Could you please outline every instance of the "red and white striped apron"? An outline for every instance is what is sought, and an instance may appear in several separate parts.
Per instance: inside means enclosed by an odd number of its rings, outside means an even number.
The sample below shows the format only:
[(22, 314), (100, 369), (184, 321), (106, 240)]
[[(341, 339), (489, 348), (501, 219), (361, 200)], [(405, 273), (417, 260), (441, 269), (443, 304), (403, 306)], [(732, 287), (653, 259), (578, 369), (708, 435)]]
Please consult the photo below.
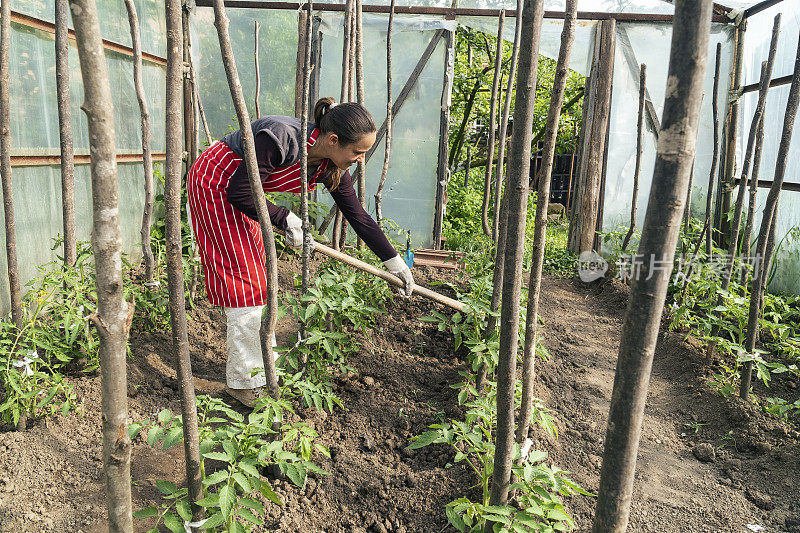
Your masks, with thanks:
[[(266, 302), (267, 277), (264, 258), (264, 246), (259, 223), (246, 216), (227, 201), (227, 190), (230, 179), (243, 160), (224, 143), (217, 141), (204, 151), (191, 167), (187, 179), (188, 200), (192, 226), (205, 276), (206, 289), (211, 304), (225, 307), (244, 307), (262, 305)], [(264, 192), (288, 192), (299, 193), (301, 189), (300, 160), (291, 165), (273, 170), (262, 184)], [(324, 159), (313, 176), (309, 177), (308, 190), (314, 190), (317, 178), (327, 169), (329, 160)], [(315, 144), (319, 130), (315, 128), (307, 142), (308, 148)]]

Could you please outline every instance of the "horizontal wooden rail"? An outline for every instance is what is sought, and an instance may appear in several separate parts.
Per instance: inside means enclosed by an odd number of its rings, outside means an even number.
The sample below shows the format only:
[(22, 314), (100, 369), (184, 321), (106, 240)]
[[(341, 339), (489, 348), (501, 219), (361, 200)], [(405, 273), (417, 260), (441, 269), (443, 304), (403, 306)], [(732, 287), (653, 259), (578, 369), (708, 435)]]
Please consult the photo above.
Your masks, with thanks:
[[(500, 9), (462, 8), (411, 6), (398, 6), (395, 7), (395, 14), (415, 14), (457, 16), (483, 16), (496, 18), (499, 14)], [(647, 22), (672, 22), (674, 16), (670, 14), (593, 12), (582, 11), (577, 14), (578, 19), (587, 20), (609, 20)], [(299, 10), (303, 4), (296, 2), (252, 0), (225, 0), (225, 7), (231, 8)], [(329, 4), (315, 3), (313, 8), (317, 11), (334, 11), (343, 12), (346, 4)], [(382, 13), (389, 13), (390, 5), (362, 5), (363, 12)], [(545, 11), (544, 18), (564, 19), (566, 13), (559, 11)], [(713, 22), (732, 23), (730, 19), (724, 15), (713, 15)], [(211, 0), (197, 0), (196, 5), (200, 7), (213, 7)], [(510, 9), (505, 11), (505, 17), (516, 17), (516, 10)]]
[[(38, 166), (52, 166), (61, 164), (61, 156), (57, 154), (49, 154), (45, 155), (11, 155), (11, 167)], [(118, 153), (116, 157), (117, 163), (133, 163), (142, 161), (143, 157), (141, 153)], [(77, 165), (85, 165), (91, 162), (89, 154), (75, 154), (73, 162)], [(160, 152), (151, 154), (154, 161), (164, 161), (166, 158), (166, 153)]]
[[(782, 184), (781, 189), (796, 192), (800, 192), (800, 183), (785, 182), (785, 180)], [(772, 184), (772, 181), (766, 180), (758, 180), (758, 188), (771, 188)], [(741, 180), (739, 179), (734, 180), (734, 185), (738, 186)]]
[[(55, 25), (47, 21), (14, 11), (11, 11), (11, 21), (18, 24), (52, 34), (55, 34)], [(133, 48), (103, 38), (102, 42), (105, 49), (114, 51), (133, 58)], [(162, 66), (166, 66), (166, 59), (146, 52), (142, 52), (142, 59), (149, 62)], [(73, 29), (68, 29), (69, 37), (74, 42), (75, 36)]]
[[(792, 79), (792, 75), (783, 76), (771, 79), (769, 86), (771, 88), (790, 84)], [(753, 83), (743, 86), (741, 90), (742, 94), (753, 92), (759, 90), (760, 82)]]

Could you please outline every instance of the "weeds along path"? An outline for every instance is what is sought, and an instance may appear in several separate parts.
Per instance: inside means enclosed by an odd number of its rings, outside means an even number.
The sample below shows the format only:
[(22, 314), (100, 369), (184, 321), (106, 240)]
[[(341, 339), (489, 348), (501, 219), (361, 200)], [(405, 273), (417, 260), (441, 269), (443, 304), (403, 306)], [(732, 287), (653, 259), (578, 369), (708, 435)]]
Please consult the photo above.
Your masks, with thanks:
[[(394, 299), (371, 331), (351, 331), (361, 348), (347, 359), (354, 372), (339, 374), (332, 383), (345, 408), (328, 414), (298, 407), (296, 419), (312, 425), (333, 456), (317, 462), (332, 475), (312, 476), (302, 492), (287, 481), (271, 481), (284, 506), (266, 503), (265, 523), (252, 531), (317, 532), (450, 532), (443, 506), (462, 495), (477, 498), (474, 474), (460, 465), (445, 469), (454, 457), (442, 444), (406, 451), (410, 439), (441, 419), (464, 417), (451, 384), (461, 381), (464, 359), (454, 352), (452, 335), (420, 320), (435, 308), (428, 301)], [(679, 334), (665, 334), (658, 345), (644, 428), (629, 532), (746, 532), (745, 524), (762, 524), (769, 531), (793, 531), (787, 524), (800, 523), (797, 490), (800, 483), (798, 433), (735, 401), (723, 398), (705, 380), (701, 351), (683, 341)], [(552, 358), (538, 364), (536, 394), (556, 415), (560, 439), (552, 440), (537, 427), (530, 432), (536, 448), (550, 452), (550, 462), (569, 471), (572, 478), (591, 491), (597, 489), (602, 443), (621, 326), (627, 302), (627, 287), (612, 282), (588, 286), (574, 280), (545, 278), (541, 306), (544, 340)], [(84, 413), (35, 420), (26, 432), (0, 431), (0, 532), (100, 532), (106, 527), (101, 461), (99, 376), (71, 377)], [(128, 363), (131, 420), (151, 418), (164, 408), (179, 412), (177, 384), (169, 332), (133, 332)], [(189, 316), (191, 353), (197, 393), (219, 396), (224, 386), (225, 318), (221, 310), (202, 303)], [(136, 438), (132, 463), (134, 508), (163, 503), (155, 480), (184, 484), (182, 445), (163, 452)], [(566, 500), (581, 532), (590, 528), (595, 499), (579, 496)], [(291, 318), (285, 317), (278, 323), (278, 344), (293, 344), (297, 327)], [(300, 260), (280, 260), (280, 287), (290, 287)], [(710, 444), (716, 451), (712, 463), (701, 463), (692, 452), (697, 444)], [(454, 281), (454, 274), (414, 270), (417, 281), (427, 284), (439, 278)], [(147, 531), (152, 522), (135, 520), (136, 531)]]

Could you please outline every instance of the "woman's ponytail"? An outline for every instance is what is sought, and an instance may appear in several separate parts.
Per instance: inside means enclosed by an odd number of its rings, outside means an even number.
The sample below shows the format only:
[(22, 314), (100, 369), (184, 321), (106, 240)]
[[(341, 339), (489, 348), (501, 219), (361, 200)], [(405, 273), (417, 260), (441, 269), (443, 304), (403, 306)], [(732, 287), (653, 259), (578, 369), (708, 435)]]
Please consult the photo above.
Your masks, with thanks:
[[(323, 97), (318, 100), (314, 107), (314, 121), (320, 130), (320, 134), (331, 133), (336, 134), (341, 145), (346, 146), (361, 140), (362, 136), (376, 131), (374, 120), (370, 114), (363, 105), (353, 102), (336, 104), (332, 97)], [(341, 177), (341, 169), (333, 165), (326, 184), (329, 190), (333, 191), (338, 187)]]

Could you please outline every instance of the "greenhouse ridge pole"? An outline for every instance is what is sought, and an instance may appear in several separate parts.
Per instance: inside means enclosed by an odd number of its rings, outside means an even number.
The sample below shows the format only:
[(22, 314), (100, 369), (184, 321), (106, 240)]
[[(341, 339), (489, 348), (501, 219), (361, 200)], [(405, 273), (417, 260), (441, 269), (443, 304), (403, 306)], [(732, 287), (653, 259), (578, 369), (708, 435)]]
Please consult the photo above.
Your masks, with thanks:
[(142, 79), (142, 69), (140, 27), (136, 7), (133, 0), (124, 0), (128, 15), (132, 45), (134, 53), (133, 69), (134, 85), (140, 112), (143, 159), (144, 186), (145, 198), (140, 232), (141, 244), (145, 269), (146, 285), (152, 283), (155, 269), (153, 253), (150, 243), (150, 233), (154, 196), (152, 152), (150, 139), (151, 137), (150, 118), (148, 107), (145, 97)]
[(71, 108), (69, 65), (68, 59), (69, 39), (68, 33), (69, 15), (68, 0), (55, 0), (55, 45), (56, 81), (59, 121), (62, 191), (62, 217), (64, 236), (64, 262), (68, 265), (74, 265), (77, 257), (76, 244), (76, 227), (74, 177), (74, 153)]
[(16, 232), (13, 199), (11, 157), (10, 104), (10, 41), (11, 35), (10, 0), (0, 0), (0, 174), (2, 178), (3, 199), (6, 230), (5, 234), (12, 319), (18, 331), (22, 330), (24, 319), (21, 301), (21, 291), (18, 262)]
[(528, 432), (533, 406), (534, 373), (538, 330), (538, 315), (548, 218), (548, 209), (554, 157), (559, 128), (559, 122), (566, 84), (569, 73), (569, 61), (574, 40), (578, 0), (566, 0), (567, 15), (564, 21), (551, 98), (545, 129), (545, 137), (542, 162), (539, 169), (535, 227), (534, 232), (533, 255), (528, 285), (529, 294), (526, 312), (526, 327), (524, 344), (522, 397), (516, 441), (522, 446), (528, 436)]
[(121, 264), (122, 238), (120, 224), (113, 105), (97, 10), (94, 0), (71, 0), (70, 5), (75, 31), (84, 90), (84, 101), (82, 106), (87, 118), (92, 159), (91, 166), (93, 216), (92, 245), (96, 268), (96, 280), (98, 299), (97, 311), (90, 318), (98, 332), (100, 340), (99, 352), (101, 373), (103, 456), (109, 528), (112, 533), (133, 531), (131, 501), (130, 462), (132, 443), (127, 431), (128, 410), (126, 361), (128, 336), (133, 315), (133, 299), (129, 304), (124, 300)]
[(167, 60), (165, 114), (165, 126), (167, 158), (164, 169), (165, 179), (164, 191), (167, 275), (172, 343), (176, 356), (176, 367), (180, 389), (186, 474), (194, 520), (202, 519), (203, 509), (194, 503), (203, 498), (200, 463), (199, 434), (195, 393), (190, 357), (185, 304), (181, 226), (181, 191), (183, 156), (182, 112), (185, 108), (186, 85), (184, 64), (186, 49), (184, 38), (187, 27), (189, 11), (181, 6), (181, 0), (166, 0), (165, 11), (167, 34)]
[(608, 421), (596, 510), (592, 531), (596, 533), (624, 532), (628, 524), (637, 454), (652, 363), (677, 242), (689, 175), (696, 148), (702, 93), (707, 57), (712, 7), (711, 1), (676, 0), (676, 5), (668, 73), (668, 84), (651, 190), (638, 254), (644, 258), (642, 272), (633, 282), (628, 309), (623, 326)]
[[(521, 43), (520, 47), (513, 132), (509, 157), (508, 185), (504, 203), (507, 211), (506, 242), (500, 324), (499, 357), (497, 372), (497, 428), (490, 505), (504, 505), (507, 501), (510, 484), (514, 435), (514, 393), (515, 389), (517, 349), (519, 338), (519, 312), (528, 192), (530, 157), (530, 145), (537, 75), (537, 62), (541, 33), (543, 9), (543, 0), (525, 0), (523, 8)], [(492, 522), (487, 522), (485, 530), (491, 531)]]
[(277, 291), (278, 280), (277, 271), (277, 256), (272, 226), (260, 181), (250, 117), (247, 109), (229, 36), (229, 21), (222, 0), (214, 0), (215, 23), (220, 43), (222, 60), (224, 65), (242, 136), (245, 154), (244, 160), (247, 170), (251, 189), (259, 220), (265, 252), (265, 262), (267, 274), (267, 296), (266, 307), (261, 327), (262, 358), (265, 371), (268, 391), (275, 397), (278, 393), (278, 383), (271, 340), (274, 336), (278, 308)]

